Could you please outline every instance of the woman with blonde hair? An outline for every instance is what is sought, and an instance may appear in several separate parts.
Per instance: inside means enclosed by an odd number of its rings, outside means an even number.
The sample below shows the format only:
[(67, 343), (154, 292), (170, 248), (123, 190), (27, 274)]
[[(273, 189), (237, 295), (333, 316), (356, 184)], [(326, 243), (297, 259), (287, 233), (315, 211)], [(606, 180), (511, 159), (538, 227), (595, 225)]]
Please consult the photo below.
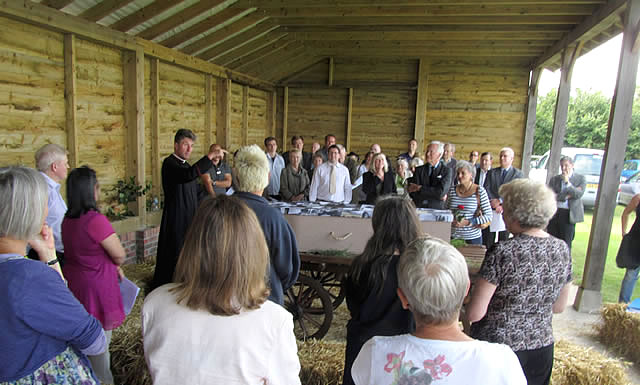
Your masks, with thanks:
[(377, 153), (373, 155), (369, 171), (363, 174), (362, 191), (366, 195), (365, 203), (370, 204), (375, 204), (376, 199), (380, 196), (394, 193), (397, 193), (395, 181), (395, 173), (389, 169), (387, 162), (386, 157), (383, 153)]
[(237, 197), (221, 196), (215, 199), (209, 197), (203, 201), (189, 229), (179, 258), (173, 283), (162, 286), (152, 292), (145, 300), (142, 312), (144, 352), (154, 384), (200, 383), (204, 384), (223, 383), (238, 383), (301, 384), (298, 375), (300, 368), (291, 314), (282, 307), (268, 300), (269, 292), (267, 277), (269, 266), (269, 253), (261, 227), (254, 212)]

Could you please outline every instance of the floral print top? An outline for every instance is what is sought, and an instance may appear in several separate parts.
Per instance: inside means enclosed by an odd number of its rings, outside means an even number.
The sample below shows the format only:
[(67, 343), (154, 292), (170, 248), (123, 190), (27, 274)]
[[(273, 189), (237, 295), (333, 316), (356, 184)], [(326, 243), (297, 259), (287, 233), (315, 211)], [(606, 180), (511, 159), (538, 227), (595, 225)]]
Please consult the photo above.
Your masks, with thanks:
[(531, 350), (544, 347), (553, 343), (552, 324), (552, 306), (564, 286), (572, 280), (571, 256), (566, 243), (552, 236), (544, 238), (520, 234), (513, 238), (497, 243), (487, 254), (479, 271), (479, 275), (497, 287), (489, 303), (485, 317), (477, 323), (472, 324), (471, 331), (472, 337), (490, 342), (503, 343), (510, 346), (514, 351)]
[(526, 381), (517, 357), (508, 346), (480, 341), (451, 341), (423, 339), (409, 334), (390, 337), (374, 337), (365, 343), (354, 363), (351, 373), (355, 384), (421, 385), (436, 384), (475, 384), (482, 378), (482, 383), (499, 385), (504, 384), (525, 385)]

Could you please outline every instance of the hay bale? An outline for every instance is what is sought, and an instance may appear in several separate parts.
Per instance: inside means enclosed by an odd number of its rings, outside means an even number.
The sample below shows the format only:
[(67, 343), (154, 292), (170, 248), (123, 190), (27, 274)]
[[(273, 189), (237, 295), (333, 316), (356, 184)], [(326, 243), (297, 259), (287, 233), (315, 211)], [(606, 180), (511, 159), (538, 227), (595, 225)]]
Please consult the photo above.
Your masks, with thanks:
[[(144, 290), (141, 290), (132, 310), (122, 325), (113, 331), (112, 340), (110, 345), (111, 361), (112, 370), (116, 384), (129, 385), (151, 385), (152, 381), (145, 361), (142, 341), (141, 322), (141, 308), (144, 301)], [(126, 276), (140, 287), (144, 288), (153, 277), (154, 265), (147, 263), (141, 264), (133, 264), (122, 266)]]
[(640, 349), (637, 348), (640, 346), (640, 314), (627, 312), (627, 305), (623, 304), (605, 304), (601, 311), (601, 322), (595, 327), (597, 334), (599, 340), (614, 351), (636, 364), (640, 364)]
[(345, 356), (345, 342), (333, 342), (311, 339), (304, 342), (298, 342), (298, 354), (301, 366), (300, 377), (302, 385), (336, 385), (341, 384), (343, 375)]
[(554, 352), (554, 362), (551, 385), (590, 385), (595, 384), (626, 385), (630, 383), (626, 373), (625, 369), (629, 364), (619, 360), (609, 358), (590, 347), (585, 347), (573, 344), (564, 340), (556, 341)]

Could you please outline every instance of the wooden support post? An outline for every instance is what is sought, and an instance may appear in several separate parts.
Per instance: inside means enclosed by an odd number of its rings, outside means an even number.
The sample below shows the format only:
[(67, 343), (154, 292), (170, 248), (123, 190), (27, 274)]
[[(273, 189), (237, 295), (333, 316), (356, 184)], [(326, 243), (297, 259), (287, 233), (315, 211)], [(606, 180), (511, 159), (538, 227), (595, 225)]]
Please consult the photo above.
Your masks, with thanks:
[(248, 144), (248, 112), (249, 108), (248, 97), (248, 86), (242, 86), (242, 145), (245, 146)]
[(218, 79), (216, 87), (217, 96), (216, 100), (217, 104), (216, 109), (216, 125), (217, 143), (221, 145), (225, 149), (229, 150), (229, 146), (231, 145), (231, 79)]
[(150, 58), (150, 114), (151, 148), (151, 152), (153, 191), (154, 196), (159, 197), (162, 193), (160, 146), (159, 99), (159, 59), (155, 58)]
[(329, 87), (333, 87), (334, 81), (334, 58), (332, 57), (329, 58), (328, 69), (328, 85)]
[(351, 151), (351, 145), (352, 123), (352, 117), (353, 103), (354, 89), (349, 87), (348, 102), (347, 115), (346, 138), (346, 143), (345, 145), (347, 153)]
[(522, 163), (521, 168), (525, 176), (528, 177), (530, 169), (531, 157), (533, 150), (533, 146), (536, 123), (536, 115), (538, 92), (538, 86), (540, 77), (543, 69), (540, 67), (531, 71), (531, 76), (528, 93), (527, 115), (526, 119), (524, 141), (522, 153)]
[(426, 115), (427, 107), (427, 92), (428, 82), (429, 64), (426, 58), (422, 58), (419, 60), (418, 83), (416, 108), (415, 117), (414, 138), (416, 139), (418, 146), (418, 151), (423, 151), (425, 144)]
[(632, 31), (640, 21), (640, 0), (629, 0), (625, 15), (624, 30), (616, 86), (612, 100), (605, 149), (605, 156), (602, 166), (596, 204), (587, 252), (582, 283), (578, 291), (574, 305), (578, 311), (587, 312), (600, 309), (602, 300), (601, 288), (609, 241), (616, 202), (617, 189), (624, 161), (631, 121), (631, 117), (639, 59), (638, 52), (632, 52), (635, 41)]
[(560, 163), (561, 151), (564, 144), (571, 87), (571, 77), (574, 64), (581, 48), (580, 43), (575, 47), (565, 49), (562, 54), (562, 59), (561, 76), (558, 90), (554, 116), (554, 120), (550, 153), (548, 162), (546, 182), (548, 183), (551, 177), (558, 174)]
[(212, 133), (213, 129), (213, 100), (212, 89), (213, 79), (211, 75), (207, 74), (205, 76), (205, 137), (203, 149), (204, 153), (208, 153), (209, 148), (212, 143), (213, 145), (213, 137)]
[(65, 89), (64, 93), (65, 97), (65, 128), (67, 136), (67, 147), (69, 164), (71, 168), (76, 168), (79, 164), (79, 146), (76, 122), (76, 113), (77, 109), (76, 102), (76, 65), (75, 42), (75, 36), (72, 34), (64, 34), (64, 79)]
[(276, 137), (276, 119), (277, 109), (276, 111), (277, 103), (277, 95), (275, 91), (273, 91), (268, 93), (267, 100), (267, 123), (269, 131), (271, 136)]
[(283, 151), (286, 151), (286, 146), (288, 134), (288, 107), (289, 91), (289, 87), (285, 85), (284, 89), (283, 106), (283, 129), (282, 133), (283, 137), (282, 144), (283, 142)]
[[(145, 122), (144, 113), (144, 52), (142, 48), (132, 51), (124, 51), (124, 70), (123, 74), (124, 94), (124, 118), (127, 138), (126, 153), (127, 164), (126, 175), (135, 177), (137, 183), (141, 185), (145, 185), (145, 143), (144, 126)], [(141, 223), (145, 223), (146, 205), (146, 198), (143, 196), (139, 196), (136, 201), (133, 208), (134, 213), (140, 218)]]

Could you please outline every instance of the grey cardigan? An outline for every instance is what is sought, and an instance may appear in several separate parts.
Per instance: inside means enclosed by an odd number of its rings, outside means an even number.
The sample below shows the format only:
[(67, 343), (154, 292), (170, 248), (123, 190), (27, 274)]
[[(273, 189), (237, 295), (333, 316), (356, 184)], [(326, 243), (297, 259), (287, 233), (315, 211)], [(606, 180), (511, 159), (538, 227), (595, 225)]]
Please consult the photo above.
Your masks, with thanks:
[(569, 211), (569, 219), (571, 224), (579, 223), (584, 221), (584, 207), (581, 200), (586, 188), (586, 180), (584, 176), (579, 174), (574, 173), (569, 179), (569, 185), (563, 191), (562, 186), (563, 179), (561, 175), (557, 175), (551, 178), (549, 182), (549, 186), (556, 194), (556, 200), (561, 202), (568, 199)]
[(307, 170), (300, 165), (297, 172), (294, 171), (292, 167), (289, 165), (282, 170), (280, 178), (280, 195), (283, 201), (290, 201), (293, 196), (303, 193), (306, 200), (308, 199), (309, 193), (310, 182)]

